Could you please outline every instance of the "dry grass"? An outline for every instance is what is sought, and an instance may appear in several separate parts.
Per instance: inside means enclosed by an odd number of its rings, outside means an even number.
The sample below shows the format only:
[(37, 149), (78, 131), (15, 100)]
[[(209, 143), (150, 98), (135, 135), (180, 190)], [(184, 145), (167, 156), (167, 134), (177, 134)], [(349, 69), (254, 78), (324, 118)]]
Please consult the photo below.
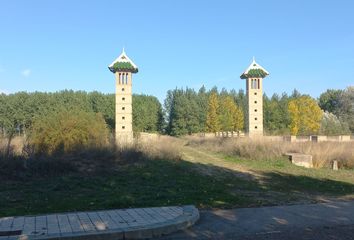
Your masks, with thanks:
[(147, 141), (140, 141), (140, 142), (136, 144), (135, 148), (143, 152), (148, 158), (153, 159), (176, 160), (180, 160), (181, 158), (181, 147), (180, 140), (169, 136), (158, 136), (158, 137), (151, 139)]
[(262, 160), (280, 158), (286, 153), (292, 152), (297, 153), (312, 154), (315, 167), (330, 167), (333, 160), (338, 160), (340, 167), (349, 168), (354, 168), (354, 142), (323, 142), (317, 143), (307, 142), (293, 143), (281, 141), (274, 141), (264, 138), (253, 139), (247, 138), (209, 138), (187, 137), (189, 146), (197, 146), (216, 152), (218, 152), (233, 156), (236, 156), (249, 159)]
[[(22, 152), (22, 151), (24, 144), (24, 138), (20, 136), (16, 136), (16, 137), (12, 139), (11, 144), (11, 146), (10, 150), (12, 154), (20, 155)], [(0, 154), (3, 153), (5, 153), (7, 145), (7, 139), (3, 138), (0, 138)]]
[(5, 156), (7, 143), (6, 139), (0, 139), (0, 174), (4, 178), (9, 178), (14, 179), (26, 175), (35, 176), (60, 175), (66, 172), (80, 172), (84, 174), (91, 174), (95, 172), (100, 172), (119, 168), (123, 165), (130, 165), (139, 162), (143, 163), (146, 160), (181, 160), (180, 149), (181, 144), (177, 144), (178, 139), (166, 136), (156, 136), (157, 137), (146, 141), (138, 141), (130, 147), (120, 148), (115, 145), (114, 140), (106, 143), (102, 146), (95, 148), (88, 148), (68, 153), (64, 153), (52, 155), (48, 155), (28, 153), (27, 148), (32, 149), (23, 137), (16, 137), (12, 142), (9, 156)]

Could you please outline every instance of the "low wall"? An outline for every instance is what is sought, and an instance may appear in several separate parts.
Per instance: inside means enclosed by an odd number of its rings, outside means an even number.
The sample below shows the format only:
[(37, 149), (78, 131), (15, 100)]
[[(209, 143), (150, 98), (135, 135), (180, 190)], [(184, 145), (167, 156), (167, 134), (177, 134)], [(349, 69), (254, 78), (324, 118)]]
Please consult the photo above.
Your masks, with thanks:
[(160, 134), (155, 133), (151, 133), (141, 132), (136, 135), (136, 139), (140, 142), (149, 142), (158, 140), (160, 138)]
[[(298, 142), (347, 142), (354, 141), (354, 136), (347, 135), (331, 136), (318, 135), (308, 136), (298, 136), (289, 135), (285, 136), (258, 136), (261, 138), (271, 141), (277, 141)], [(245, 133), (241, 132), (240, 133), (236, 132), (219, 132), (215, 133), (196, 133), (191, 135), (194, 136), (204, 138), (225, 137), (225, 138), (230, 137), (246, 137)]]
[(314, 135), (312, 136), (286, 136), (284, 137), (284, 141), (295, 142), (347, 142), (354, 141), (354, 139), (349, 135), (330, 136), (318, 135)]

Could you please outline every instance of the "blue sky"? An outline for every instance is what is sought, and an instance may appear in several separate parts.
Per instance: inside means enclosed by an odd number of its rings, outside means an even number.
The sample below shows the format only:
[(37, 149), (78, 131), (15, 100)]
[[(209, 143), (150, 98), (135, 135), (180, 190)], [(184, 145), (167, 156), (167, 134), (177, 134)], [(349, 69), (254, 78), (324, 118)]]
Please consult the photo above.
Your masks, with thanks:
[(107, 67), (120, 53), (124, 45), (128, 56), (139, 66), (139, 73), (134, 76), (133, 92), (155, 95), (162, 101), (168, 89), (187, 86), (198, 89), (204, 84), (208, 89), (216, 85), (218, 88), (237, 89), (244, 88), (245, 83), (239, 77), (255, 55), (257, 62), (272, 74), (264, 81), (264, 89), (267, 94), (290, 92), (295, 88), (302, 92), (316, 97), (328, 88), (344, 88), (354, 83), (354, 1), (348, 0), (311, 0), (286, 1), (280, 0), (226, 1), (222, 0), (208, 1), (186, 0), (170, 1), (166, 0), (116, 1), (61, 1), (34, 0), (30, 1), (2, 0), (0, 6), (0, 91), (10, 93), (20, 91), (54, 91), (69, 89), (91, 91), (95, 90), (107, 93), (114, 92), (114, 77)]

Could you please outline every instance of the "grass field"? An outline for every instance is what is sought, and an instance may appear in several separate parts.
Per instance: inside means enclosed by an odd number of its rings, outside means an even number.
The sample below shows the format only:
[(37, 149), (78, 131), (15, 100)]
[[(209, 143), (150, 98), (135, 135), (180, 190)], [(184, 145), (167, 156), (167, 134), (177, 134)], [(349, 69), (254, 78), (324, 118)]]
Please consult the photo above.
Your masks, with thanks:
[[(223, 208), (246, 207), (323, 201), (330, 199), (348, 199), (354, 197), (354, 170), (341, 170), (337, 172), (325, 169), (306, 169), (291, 165), (284, 157), (270, 160), (249, 160), (207, 150), (203, 146), (197, 147), (189, 147), (184, 140), (176, 140), (169, 142), (164, 141), (163, 149), (156, 149), (150, 153), (138, 158), (131, 156), (131, 160), (120, 162), (111, 162), (109, 166), (97, 171), (77, 171), (49, 176), (35, 177), (27, 176), (17, 179), (2, 179), (0, 186), (0, 216), (21, 215), (56, 212), (118, 208), (172, 205), (194, 204), (200, 208)], [(158, 157), (158, 152), (165, 151), (164, 155)], [(175, 157), (179, 152), (181, 157)]]

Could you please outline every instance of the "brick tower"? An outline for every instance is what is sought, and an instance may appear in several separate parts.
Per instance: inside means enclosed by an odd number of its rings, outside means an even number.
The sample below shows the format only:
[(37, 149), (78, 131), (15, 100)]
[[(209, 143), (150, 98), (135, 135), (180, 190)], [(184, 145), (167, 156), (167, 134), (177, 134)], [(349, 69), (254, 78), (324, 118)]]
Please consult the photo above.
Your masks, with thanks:
[(132, 74), (139, 72), (137, 67), (128, 57), (123, 48), (123, 51), (119, 57), (109, 66), (109, 70), (115, 74), (116, 84), (115, 118), (116, 116), (115, 125), (115, 139), (117, 145), (122, 146), (133, 144), (132, 112)]
[(246, 70), (240, 77), (242, 79), (246, 79), (246, 84), (247, 106), (247, 111), (245, 115), (246, 133), (250, 136), (263, 136), (263, 90), (262, 92), (263, 84), (263, 79), (270, 74), (261, 66), (256, 62), (254, 58), (251, 64)]

